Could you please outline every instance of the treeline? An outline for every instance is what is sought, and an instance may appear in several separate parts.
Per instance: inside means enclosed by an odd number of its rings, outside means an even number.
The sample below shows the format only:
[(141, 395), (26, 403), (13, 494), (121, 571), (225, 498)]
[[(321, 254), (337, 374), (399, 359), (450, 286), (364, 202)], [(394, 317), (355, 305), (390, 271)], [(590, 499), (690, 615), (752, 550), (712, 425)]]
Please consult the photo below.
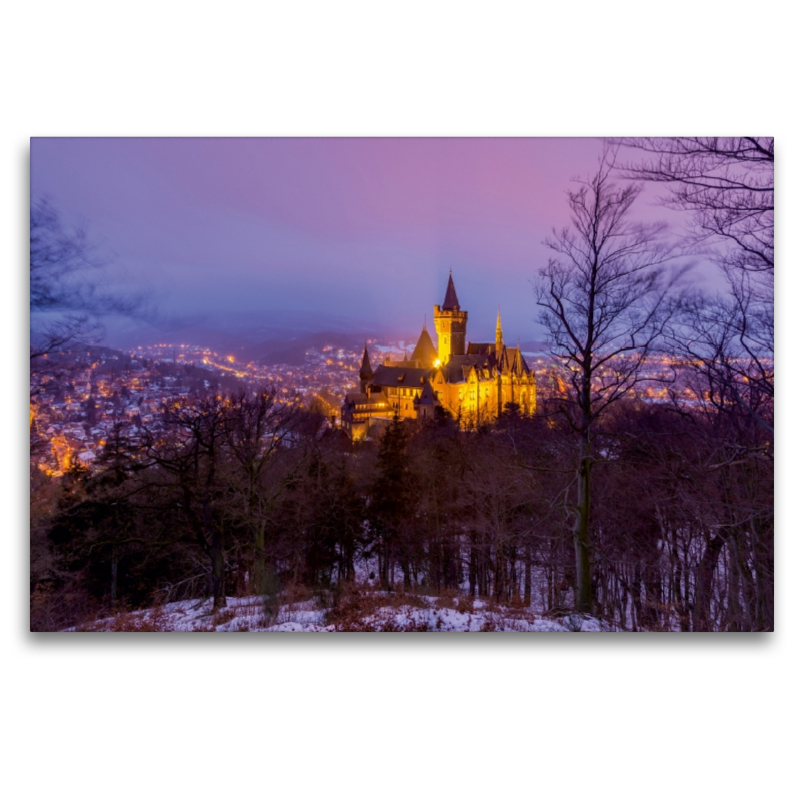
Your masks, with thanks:
[[(159, 431), (147, 431), (135, 448), (119, 432), (107, 442), (97, 472), (75, 470), (57, 481), (32, 470), (31, 627), (37, 630), (60, 629), (94, 615), (186, 598), (212, 596), (218, 609), (230, 595), (259, 594), (275, 605), (288, 585), (329, 592), (372, 577), (372, 585), (390, 592), (464, 593), (559, 614), (574, 604), (576, 465), (581, 455), (562, 397), (543, 400), (535, 417), (524, 417), (512, 405), (498, 422), (467, 432), (444, 414), (426, 424), (395, 420), (374, 441), (352, 444), (319, 415), (278, 405), (274, 391), (218, 397), (165, 411)], [(591, 522), (593, 611), (623, 628), (633, 630), (769, 630), (773, 624), (773, 475), (770, 446), (760, 423), (737, 402), (681, 405), (620, 401), (595, 430)]]

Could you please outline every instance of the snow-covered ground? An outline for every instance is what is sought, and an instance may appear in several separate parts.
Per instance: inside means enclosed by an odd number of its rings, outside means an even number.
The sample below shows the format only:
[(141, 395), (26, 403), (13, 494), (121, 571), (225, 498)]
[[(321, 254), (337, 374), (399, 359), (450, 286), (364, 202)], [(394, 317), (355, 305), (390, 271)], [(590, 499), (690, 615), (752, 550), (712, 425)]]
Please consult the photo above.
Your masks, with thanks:
[(361, 589), (345, 596), (332, 606), (318, 598), (283, 604), (276, 610), (266, 611), (263, 597), (227, 598), (227, 608), (213, 614), (211, 600), (182, 601), (151, 609), (123, 613), (70, 629), (74, 631), (161, 632), (333, 632), (360, 631), (421, 632), (595, 632), (614, 630), (606, 623), (590, 616), (574, 614), (552, 618), (537, 614), (526, 608), (496, 606), (467, 597), (441, 598), (413, 595), (391, 594)]

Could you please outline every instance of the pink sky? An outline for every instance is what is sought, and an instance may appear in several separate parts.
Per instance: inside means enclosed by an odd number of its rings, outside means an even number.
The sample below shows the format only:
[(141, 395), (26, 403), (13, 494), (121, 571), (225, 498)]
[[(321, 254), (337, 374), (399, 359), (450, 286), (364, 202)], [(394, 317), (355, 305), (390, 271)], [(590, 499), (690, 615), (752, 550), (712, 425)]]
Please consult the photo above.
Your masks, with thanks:
[[(85, 220), (92, 236), (114, 254), (119, 280), (152, 287), (164, 311), (214, 318), (227, 317), (277, 319), (290, 313), (307, 316), (308, 326), (322, 329), (337, 321), (353, 330), (378, 324), (414, 332), (443, 296), (448, 272), (452, 268), (462, 306), (470, 312), (470, 339), (492, 338), (497, 305), (501, 305), (508, 339), (538, 337), (530, 281), (549, 256), (541, 242), (553, 227), (568, 223), (566, 195), (572, 177), (593, 173), (603, 144), (599, 139), (33, 139), (31, 146), (31, 197), (48, 195), (69, 221)], [(679, 224), (675, 217), (642, 197), (637, 213), (644, 219), (663, 219)]]

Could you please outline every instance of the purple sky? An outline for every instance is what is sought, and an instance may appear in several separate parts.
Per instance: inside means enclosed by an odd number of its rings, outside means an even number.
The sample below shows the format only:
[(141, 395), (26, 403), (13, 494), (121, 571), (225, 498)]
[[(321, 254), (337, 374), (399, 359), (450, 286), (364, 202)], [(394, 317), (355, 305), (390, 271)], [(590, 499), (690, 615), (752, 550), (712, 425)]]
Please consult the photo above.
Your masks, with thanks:
[[(507, 340), (538, 338), (530, 281), (549, 256), (541, 242), (553, 228), (569, 221), (565, 195), (572, 177), (593, 173), (603, 144), (597, 139), (37, 139), (31, 142), (31, 198), (47, 195), (69, 223), (85, 220), (92, 239), (101, 240), (115, 262), (114, 281), (151, 287), (164, 314), (188, 315), (223, 324), (231, 320), (281, 324), (291, 313), (308, 328), (378, 326), (407, 332), (418, 330), (444, 295), (448, 271), (452, 269), (462, 307), (469, 311), (468, 339), (493, 339), (497, 305), (501, 306)], [(643, 197), (637, 213), (644, 218), (679, 222)]]

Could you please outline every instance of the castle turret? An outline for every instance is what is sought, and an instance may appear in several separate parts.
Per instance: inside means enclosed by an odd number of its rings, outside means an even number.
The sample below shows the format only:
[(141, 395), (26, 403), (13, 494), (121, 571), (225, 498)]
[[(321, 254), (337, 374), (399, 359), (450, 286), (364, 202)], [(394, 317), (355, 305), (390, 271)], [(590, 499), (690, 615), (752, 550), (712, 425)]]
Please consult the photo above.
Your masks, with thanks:
[(434, 305), (434, 320), (438, 338), (438, 356), (442, 364), (447, 364), (451, 356), (460, 356), (466, 353), (466, 340), (467, 312), (461, 310), (454, 285), (451, 272), (449, 278), (443, 305)]
[(497, 406), (496, 412), (498, 417), (502, 414), (504, 405), (504, 398), (503, 375), (504, 367), (503, 350), (504, 348), (500, 309), (498, 305), (498, 312), (496, 328), (495, 350), (496, 366), (497, 373), (496, 378)]
[(372, 370), (369, 357), (366, 342), (359, 375), (360, 381), (360, 390), (362, 393), (366, 393), (368, 384), (372, 381), (374, 374)]
[(414, 407), (417, 413), (417, 419), (433, 419), (437, 402), (435, 393), (429, 381), (425, 380), (423, 385), (423, 389), (420, 395), (415, 398), (414, 403)]
[(500, 309), (498, 306), (498, 312), (496, 330), (496, 349), (497, 357), (500, 358), (501, 356), (504, 344), (503, 343), (503, 337), (501, 320)]

